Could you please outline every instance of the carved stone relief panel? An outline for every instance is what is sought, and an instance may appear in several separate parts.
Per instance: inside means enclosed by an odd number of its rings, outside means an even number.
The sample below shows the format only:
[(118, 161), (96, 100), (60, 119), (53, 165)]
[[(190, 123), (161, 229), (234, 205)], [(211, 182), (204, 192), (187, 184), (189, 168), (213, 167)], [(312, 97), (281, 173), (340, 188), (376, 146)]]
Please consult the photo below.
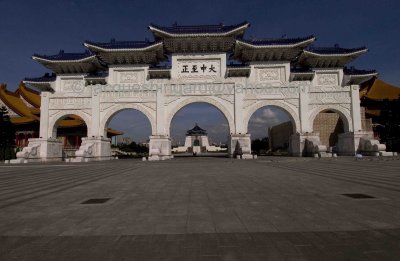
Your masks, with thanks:
[(337, 86), (339, 85), (338, 78), (338, 74), (336, 73), (331, 73), (327, 74), (317, 74), (317, 80), (316, 84), (319, 86)]
[(283, 67), (275, 67), (273, 68), (255, 68), (256, 70), (256, 80), (259, 82), (281, 82), (285, 81), (285, 68)]
[(82, 98), (73, 97), (69, 98), (51, 98), (49, 101), (49, 107), (52, 109), (79, 109), (90, 108), (91, 106), (91, 98)]
[(134, 71), (118, 71), (118, 83), (123, 84), (140, 84), (144, 83), (145, 79), (145, 74), (143, 70), (136, 70)]

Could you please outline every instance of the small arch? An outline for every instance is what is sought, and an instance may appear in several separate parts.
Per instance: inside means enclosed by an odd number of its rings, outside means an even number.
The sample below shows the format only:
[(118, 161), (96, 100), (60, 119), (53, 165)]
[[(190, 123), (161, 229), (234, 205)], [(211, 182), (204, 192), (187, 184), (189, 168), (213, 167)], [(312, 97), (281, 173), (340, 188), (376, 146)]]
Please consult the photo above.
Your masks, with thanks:
[(276, 107), (283, 110), (288, 114), (290, 119), (291, 119), (293, 129), (293, 133), (300, 132), (300, 122), (298, 114), (288, 105), (284, 102), (278, 101), (273, 101), (267, 100), (265, 101), (261, 101), (256, 103), (252, 105), (247, 109), (243, 119), (244, 121), (244, 128), (248, 133), (248, 125), (250, 120), (252, 116), (258, 109), (269, 106)]
[(343, 126), (344, 132), (349, 132), (353, 131), (352, 124), (352, 118), (348, 110), (340, 106), (330, 105), (323, 105), (318, 107), (311, 111), (310, 117), (309, 120), (311, 127), (311, 128), (314, 132), (313, 128), (313, 124), (315, 119), (319, 113), (326, 111), (332, 111), (338, 113), (339, 116), (343, 123)]
[(73, 110), (75, 111), (61, 111), (57, 113), (51, 118), (48, 130), (48, 137), (56, 138), (57, 136), (57, 129), (60, 121), (68, 117), (74, 117), (78, 116), (81, 120), (83, 120), (86, 125), (87, 129), (87, 133), (90, 133), (91, 121), (91, 120), (90, 116), (83, 112), (78, 110)]
[(153, 113), (144, 106), (139, 104), (122, 104), (120, 105), (116, 105), (108, 109), (106, 114), (101, 118), (100, 129), (103, 136), (106, 137), (107, 133), (107, 127), (113, 116), (120, 112), (124, 110), (131, 109), (138, 111), (144, 114), (149, 121), (150, 122), (151, 130), (153, 136), (156, 130), (155, 117), (152, 115), (155, 113)]
[(198, 96), (200, 97), (194, 97), (188, 98), (182, 101), (179, 101), (179, 103), (169, 111), (169, 113), (166, 119), (166, 129), (169, 135), (170, 133), (170, 129), (173, 118), (176, 114), (177, 113), (186, 106), (193, 103), (206, 103), (211, 105), (218, 109), (225, 117), (228, 123), (229, 127), (230, 133), (235, 133), (235, 126), (234, 122), (233, 117), (229, 112), (229, 110), (220, 102), (212, 98), (208, 97)]

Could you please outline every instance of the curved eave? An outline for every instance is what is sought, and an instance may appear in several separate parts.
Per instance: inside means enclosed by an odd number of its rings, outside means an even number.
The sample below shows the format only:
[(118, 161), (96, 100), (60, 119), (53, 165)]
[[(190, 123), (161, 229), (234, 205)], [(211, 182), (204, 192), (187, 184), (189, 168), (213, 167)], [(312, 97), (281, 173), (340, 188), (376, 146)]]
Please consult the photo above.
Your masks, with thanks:
[(33, 106), (37, 108), (40, 108), (41, 100), (40, 94), (37, 92), (26, 87), (24, 83), (22, 82), (19, 86), (17, 90), (18, 93), (28, 102)]
[(38, 81), (34, 81), (24, 80), (23, 83), (34, 87), (42, 91), (47, 91), (54, 92), (54, 90), (51, 86), (51, 82), (52, 83), (54, 82), (42, 81), (43, 82)]
[(347, 74), (343, 75), (347, 78), (347, 84), (360, 84), (374, 77), (378, 76), (378, 73), (376, 72), (372, 73), (362, 74)]
[(152, 45), (147, 46), (142, 48), (106, 48), (98, 46), (97, 46), (94, 44), (89, 43), (85, 42), (84, 45), (87, 48), (92, 51), (101, 52), (133, 52), (148, 51), (154, 49), (155, 49), (158, 47), (162, 47), (163, 43), (164, 42), (158, 42)]
[(85, 125), (84, 121), (83, 121), (79, 119), (65, 120), (61, 120), (58, 125), (59, 128), (65, 128), (76, 127), (83, 126)]
[(305, 56), (318, 57), (347, 57), (358, 56), (369, 51), (368, 50), (367, 48), (359, 50), (347, 53), (331, 53), (323, 54), (315, 52), (313, 52), (309, 50), (304, 50), (303, 53)]
[(0, 98), (8, 108), (20, 116), (30, 118), (34, 120), (39, 120), (39, 117), (38, 117), (32, 113), (30, 108), (26, 105), (18, 95), (7, 90), (5, 86), (6, 85), (1, 85), (0, 88)]
[(227, 36), (246, 29), (248, 28), (250, 24), (248, 23), (243, 24), (243, 25), (226, 32), (220, 33), (184, 33), (180, 34), (176, 33), (171, 33), (163, 30), (153, 25), (150, 25), (149, 28), (154, 34), (158, 33), (165, 36), (177, 38), (178, 37), (216, 37)]
[(368, 77), (378, 76), (378, 73), (376, 72), (372, 73), (364, 74), (345, 74), (345, 75), (350, 77), (353, 78)]
[(39, 121), (28, 117), (23, 116), (21, 117), (14, 117), (10, 118), (11, 123), (15, 124), (16, 125), (28, 124), (31, 123)]
[(368, 49), (364, 48), (366, 49), (361, 49), (350, 52), (342, 53), (328, 53), (324, 54), (313, 52), (309, 50), (303, 50), (303, 53), (301, 54), (297, 63), (300, 64), (315, 68), (340, 68), (344, 66), (368, 51)]
[(107, 134), (110, 136), (115, 136), (122, 135), (125, 133), (111, 128), (107, 128)]
[(275, 45), (266, 44), (264, 45), (252, 44), (242, 40), (237, 39), (236, 42), (239, 46), (241, 45), (248, 48), (255, 49), (259, 49), (278, 48), (288, 48), (303, 47), (307, 46), (316, 40), (316, 38), (314, 37), (310, 37), (310, 38), (303, 41), (300, 41), (296, 43), (288, 44), (273, 44)]
[(93, 55), (82, 59), (66, 60), (53, 60), (45, 59), (36, 56), (32, 56), (32, 58), (40, 63), (47, 68), (58, 74), (70, 74), (83, 73), (87, 73), (95, 71), (104, 67), (100, 62), (96, 56), (97, 55)]
[(42, 57), (33, 55), (32, 58), (32, 59), (41, 63), (51, 64), (55, 64), (72, 63), (87, 63), (93, 61), (97, 61), (96, 55), (94, 55), (80, 59), (75, 59), (59, 60), (55, 60)]

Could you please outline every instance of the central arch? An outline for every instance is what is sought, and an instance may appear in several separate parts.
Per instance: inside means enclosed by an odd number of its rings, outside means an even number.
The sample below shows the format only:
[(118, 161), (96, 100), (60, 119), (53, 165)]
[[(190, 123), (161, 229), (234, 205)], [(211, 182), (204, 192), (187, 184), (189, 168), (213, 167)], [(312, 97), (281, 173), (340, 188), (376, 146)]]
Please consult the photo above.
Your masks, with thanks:
[(170, 135), (170, 129), (172, 120), (176, 113), (186, 106), (193, 103), (206, 103), (211, 105), (218, 109), (224, 116), (228, 122), (230, 133), (235, 133), (235, 126), (233, 117), (228, 108), (220, 102), (214, 99), (209, 97), (200, 96), (198, 97), (193, 97), (187, 98), (183, 100), (178, 100), (178, 104), (173, 107), (170, 109), (166, 119), (166, 129), (168, 133), (169, 137)]

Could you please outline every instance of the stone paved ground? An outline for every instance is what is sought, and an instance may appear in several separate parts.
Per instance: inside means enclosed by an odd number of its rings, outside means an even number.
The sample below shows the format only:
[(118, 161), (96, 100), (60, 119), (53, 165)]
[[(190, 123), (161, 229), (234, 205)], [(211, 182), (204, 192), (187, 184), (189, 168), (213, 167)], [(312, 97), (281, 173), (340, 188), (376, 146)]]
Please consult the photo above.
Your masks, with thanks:
[[(144, 162), (132, 160), (122, 160), (96, 163), (0, 166), (0, 260), (348, 260), (400, 260), (400, 158), (355, 160), (351, 158), (327, 159), (295, 158), (272, 158), (240, 161), (222, 158), (182, 158), (161, 162)], [(361, 193), (375, 197), (366, 199), (355, 199), (342, 195), (347, 193)], [(80, 204), (91, 198), (111, 198), (103, 204)]]

